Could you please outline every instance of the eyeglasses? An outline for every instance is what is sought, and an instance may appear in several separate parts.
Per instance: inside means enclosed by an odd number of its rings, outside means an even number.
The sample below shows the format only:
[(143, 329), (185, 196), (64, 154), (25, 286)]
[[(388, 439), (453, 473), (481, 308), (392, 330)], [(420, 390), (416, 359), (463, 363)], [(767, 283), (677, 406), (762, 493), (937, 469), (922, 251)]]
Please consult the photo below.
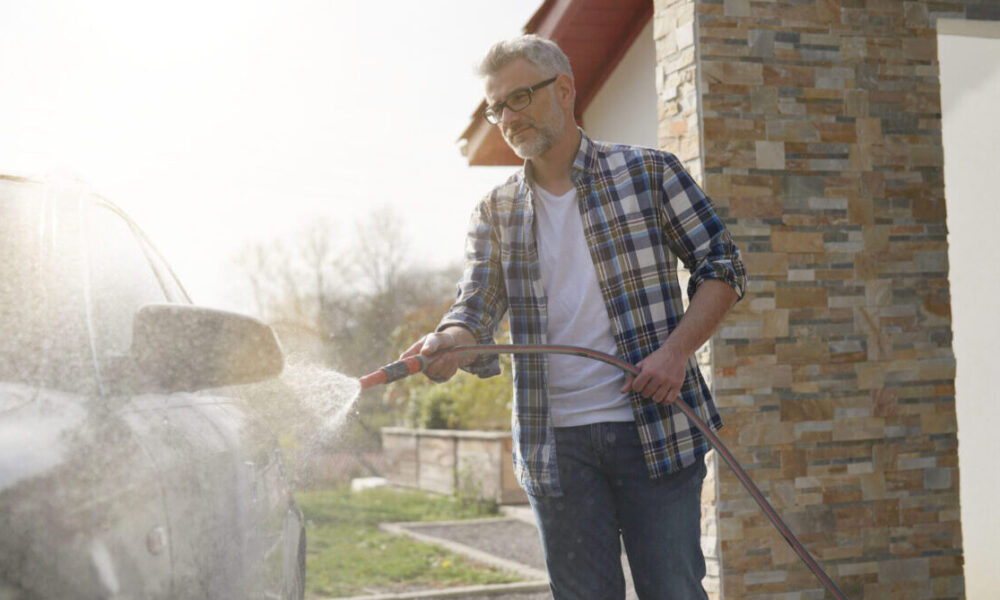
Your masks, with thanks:
[(496, 125), (501, 121), (504, 108), (507, 108), (514, 112), (518, 112), (526, 108), (531, 104), (532, 98), (532, 92), (536, 91), (554, 82), (559, 76), (555, 76), (530, 87), (517, 90), (512, 93), (502, 102), (487, 108), (484, 112), (484, 116), (489, 123)]

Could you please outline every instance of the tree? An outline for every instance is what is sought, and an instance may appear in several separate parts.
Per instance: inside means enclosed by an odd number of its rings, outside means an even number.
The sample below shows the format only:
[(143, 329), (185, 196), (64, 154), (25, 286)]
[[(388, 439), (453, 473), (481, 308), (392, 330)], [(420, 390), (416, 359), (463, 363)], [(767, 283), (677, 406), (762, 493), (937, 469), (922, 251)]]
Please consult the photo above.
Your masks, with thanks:
[[(400, 351), (401, 328), (413, 314), (440, 316), (459, 276), (458, 268), (418, 269), (408, 260), (407, 245), (398, 216), (385, 209), (378, 209), (352, 229), (350, 235), (338, 237), (336, 227), (325, 221), (317, 221), (292, 238), (271, 240), (250, 245), (242, 252), (240, 265), (248, 277), (260, 317), (275, 326), (287, 352), (314, 357), (326, 367), (356, 378), (398, 358)], [(396, 397), (384, 388), (362, 393), (344, 429), (332, 443), (355, 447), (370, 447), (377, 444), (379, 427), (402, 422), (402, 411)]]

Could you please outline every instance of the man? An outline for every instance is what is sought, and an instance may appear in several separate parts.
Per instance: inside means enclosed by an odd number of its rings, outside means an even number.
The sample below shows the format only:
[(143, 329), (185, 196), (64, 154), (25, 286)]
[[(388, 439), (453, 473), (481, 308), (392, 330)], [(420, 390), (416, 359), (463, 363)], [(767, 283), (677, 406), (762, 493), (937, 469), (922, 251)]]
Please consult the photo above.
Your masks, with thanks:
[[(403, 354), (432, 354), (453, 345), (491, 343), (499, 319), (507, 311), (514, 344), (562, 344), (582, 346), (614, 354), (638, 366), (640, 375), (626, 377), (615, 367), (577, 357), (534, 355), (514, 356), (514, 469), (529, 498), (539, 529), (554, 598), (582, 600), (624, 598), (625, 585), (619, 557), (623, 540), (639, 598), (706, 598), (701, 582), (706, 570), (700, 544), (700, 495), (707, 441), (672, 403), (679, 399), (690, 404), (711, 428), (722, 424), (693, 356), (744, 291), (745, 275), (738, 251), (712, 205), (672, 155), (654, 150), (593, 142), (574, 123), (574, 79), (566, 55), (552, 42), (530, 34), (494, 45), (480, 65), (488, 105), (486, 116), (526, 165), (482, 200), (474, 211), (467, 240), (467, 263), (457, 298), (436, 331), (420, 339)], [(460, 367), (484, 377), (500, 372), (496, 357), (444, 357), (430, 364), (425, 373), (435, 382), (447, 381)], [(690, 269), (690, 308), (684, 313), (675, 267), (677, 257)]]

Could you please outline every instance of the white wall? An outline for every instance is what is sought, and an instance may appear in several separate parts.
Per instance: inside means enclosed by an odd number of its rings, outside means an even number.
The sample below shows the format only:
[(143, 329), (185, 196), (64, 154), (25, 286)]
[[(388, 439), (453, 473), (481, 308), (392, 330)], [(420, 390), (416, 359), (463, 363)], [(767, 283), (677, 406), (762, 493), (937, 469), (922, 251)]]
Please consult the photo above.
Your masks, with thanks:
[(957, 363), (956, 386), (960, 473), (961, 515), (964, 541), (967, 598), (996, 598), (1000, 587), (997, 545), (1000, 536), (1000, 412), (1000, 242), (1000, 90), (1000, 23), (949, 21), (939, 23), (939, 55), (941, 75), (944, 155), (954, 347)]
[(658, 121), (655, 82), (655, 48), (651, 20), (635, 39), (633, 44), (599, 91), (583, 114), (583, 127), (592, 139), (657, 148)]

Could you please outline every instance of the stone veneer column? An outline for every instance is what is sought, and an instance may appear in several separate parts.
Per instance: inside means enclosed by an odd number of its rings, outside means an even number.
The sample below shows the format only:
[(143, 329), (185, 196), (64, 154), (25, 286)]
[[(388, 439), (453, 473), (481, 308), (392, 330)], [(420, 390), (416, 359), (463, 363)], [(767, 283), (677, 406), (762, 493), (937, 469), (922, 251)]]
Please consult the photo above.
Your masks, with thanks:
[[(657, 59), (656, 86), (658, 97), (659, 124), (658, 137), (660, 148), (675, 154), (699, 184), (703, 184), (704, 166), (702, 160), (699, 120), (695, 36), (695, 0), (655, 0), (654, 5), (654, 35)], [(707, 573), (703, 583), (710, 600), (721, 600), (721, 588), (718, 529), (717, 490), (718, 460), (713, 451), (706, 458), (707, 474), (702, 491), (702, 545), (705, 556)], [(696, 355), (706, 378), (711, 386), (711, 362), (710, 346), (706, 344)], [(685, 271), (680, 269), (682, 290), (686, 288)]]
[[(964, 598), (958, 490), (958, 468), (940, 116), (940, 99), (935, 24), (937, 17), (1000, 19), (997, 3), (988, 1), (814, 0), (654, 0), (661, 147), (675, 153), (701, 181), (730, 226), (744, 254), (750, 277), (749, 291), (712, 342), (713, 385), (725, 422), (723, 438), (790, 526), (850, 598)], [(716, 483), (705, 485), (709, 563), (720, 561), (711, 544), (717, 513), (723, 589), (710, 590), (714, 598), (824, 598), (821, 588), (724, 465)]]

